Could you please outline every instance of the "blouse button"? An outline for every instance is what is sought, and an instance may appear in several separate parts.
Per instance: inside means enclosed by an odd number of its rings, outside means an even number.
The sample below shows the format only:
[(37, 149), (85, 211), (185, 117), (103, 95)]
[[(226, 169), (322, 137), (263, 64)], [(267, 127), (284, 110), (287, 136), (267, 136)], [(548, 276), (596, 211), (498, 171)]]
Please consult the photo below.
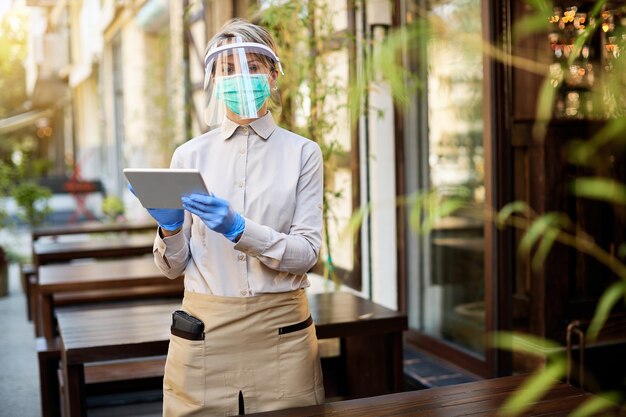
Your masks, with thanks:
[(242, 154), (245, 154), (246, 150), (243, 146), (240, 150), (241, 155)]
[(239, 188), (242, 188), (244, 184), (243, 181), (239, 181), (237, 185), (238, 185)]
[(245, 296), (249, 293), (248, 292), (247, 290), (243, 290), (239, 293), (243, 296)]
[(245, 259), (245, 255), (243, 254), (239, 254), (238, 257), (239, 260), (243, 260)]
[(247, 135), (248, 133), (248, 127), (243, 127), (243, 133)]

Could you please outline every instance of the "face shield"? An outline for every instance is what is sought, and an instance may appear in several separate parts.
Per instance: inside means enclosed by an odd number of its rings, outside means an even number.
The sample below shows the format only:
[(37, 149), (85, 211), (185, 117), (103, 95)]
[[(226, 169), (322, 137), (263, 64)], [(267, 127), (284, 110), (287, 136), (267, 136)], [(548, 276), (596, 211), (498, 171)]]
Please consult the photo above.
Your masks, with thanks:
[(227, 38), (208, 51), (205, 60), (205, 74), (204, 87), (207, 94), (208, 101), (205, 113), (205, 122), (211, 127), (221, 124), (227, 116), (234, 120), (254, 119), (263, 116), (260, 112), (267, 100), (271, 95), (271, 85), (274, 81), (274, 70), (278, 69), (282, 74), (282, 69), (278, 58), (272, 49), (262, 44), (251, 42), (242, 42), (240, 38)]

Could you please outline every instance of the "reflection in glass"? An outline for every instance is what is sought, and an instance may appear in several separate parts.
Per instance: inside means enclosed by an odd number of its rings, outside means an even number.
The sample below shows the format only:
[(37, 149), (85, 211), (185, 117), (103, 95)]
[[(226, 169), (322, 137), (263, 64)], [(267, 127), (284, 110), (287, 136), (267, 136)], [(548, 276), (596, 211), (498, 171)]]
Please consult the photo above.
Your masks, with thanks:
[(445, 37), (432, 37), (426, 45), (427, 74), (428, 167), (429, 186), (445, 194), (453, 194), (460, 188), (469, 196), (471, 209), (466, 209), (442, 220), (436, 226), (423, 247), (426, 267), (421, 286), (421, 302), (418, 327), (431, 336), (445, 340), (479, 354), (484, 354), (483, 337), (485, 330), (484, 278), (484, 239), (483, 222), (471, 214), (483, 207), (485, 198), (482, 102), (483, 65), (481, 52), (462, 50), (454, 40), (459, 36), (481, 40), (480, 0), (436, 1), (429, 12), (430, 19), (444, 21), (448, 32)]

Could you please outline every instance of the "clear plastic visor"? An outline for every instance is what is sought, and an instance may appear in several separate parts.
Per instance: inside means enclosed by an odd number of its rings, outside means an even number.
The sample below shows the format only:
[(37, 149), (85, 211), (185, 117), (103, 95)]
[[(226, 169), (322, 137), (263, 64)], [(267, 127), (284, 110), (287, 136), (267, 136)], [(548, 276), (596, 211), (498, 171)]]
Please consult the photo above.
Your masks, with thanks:
[(204, 85), (208, 100), (205, 115), (205, 121), (210, 126), (220, 125), (226, 117), (236, 121), (257, 118), (264, 114), (264, 107), (271, 94), (271, 85), (274, 81), (273, 73), (276, 68), (282, 72), (278, 58), (272, 50), (265, 45), (249, 42), (241, 42), (239, 38), (228, 38), (207, 52), (205, 60), (205, 78)]

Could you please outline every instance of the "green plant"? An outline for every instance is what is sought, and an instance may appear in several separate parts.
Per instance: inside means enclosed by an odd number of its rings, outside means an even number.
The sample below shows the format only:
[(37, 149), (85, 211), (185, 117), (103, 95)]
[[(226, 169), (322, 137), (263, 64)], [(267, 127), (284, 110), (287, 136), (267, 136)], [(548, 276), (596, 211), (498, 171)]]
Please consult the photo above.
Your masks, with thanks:
[(43, 222), (46, 216), (51, 211), (47, 203), (52, 196), (50, 189), (38, 185), (34, 182), (30, 181), (26, 181), (17, 185), (12, 188), (11, 194), (20, 210), (20, 215), (22, 219), (32, 226), (38, 225)]
[[(514, 55), (500, 46), (486, 43), (482, 38), (465, 36), (425, 13), (410, 24), (393, 33), (383, 42), (382, 55), (372, 57), (363, 66), (363, 77), (354, 89), (351, 101), (357, 102), (373, 80), (382, 79), (389, 86), (396, 103), (406, 104), (407, 86), (420, 87), (405, 70), (389, 68), (400, 62), (397, 58), (409, 48), (424, 50), (428, 39), (433, 37), (455, 40), (457, 53), (484, 54), (497, 62), (545, 77), (538, 98), (532, 139), (538, 142), (545, 140), (547, 129), (556, 117), (572, 120), (584, 118), (603, 122), (603, 128), (590, 137), (573, 138), (568, 148), (569, 163), (583, 173), (569, 185), (573, 196), (578, 199), (588, 199), (610, 204), (615, 210), (617, 219), (626, 214), (626, 186), (623, 179), (608, 167), (621, 164), (626, 136), (626, 29), (620, 25), (626, 15), (626, 7), (611, 3), (617, 11), (614, 28), (606, 12), (607, 1), (599, 0), (589, 6), (585, 24), (578, 27), (569, 57), (550, 65)], [(514, 228), (524, 231), (518, 246), (520, 254), (529, 260), (532, 268), (538, 270), (551, 260), (547, 257), (557, 244), (566, 246), (604, 265), (614, 282), (606, 287), (598, 302), (586, 336), (588, 343), (596, 340), (611, 312), (626, 299), (626, 242), (616, 242), (614, 248), (606, 248), (564, 212), (535, 213), (527, 202), (515, 201), (498, 211), (486, 210), (476, 215), (503, 228)], [(566, 363), (562, 343), (520, 333), (498, 332), (493, 337), (495, 347), (537, 357), (544, 363), (500, 411), (502, 415), (522, 415), (532, 400), (544, 394), (556, 379), (565, 377)], [(598, 53), (610, 52), (596, 75), (596, 83), (584, 93), (585, 105), (578, 110), (563, 111), (559, 101), (568, 90), (568, 74), (580, 74), (581, 66), (574, 66), (576, 57), (581, 55), (588, 41), (597, 36), (599, 31), (614, 32)], [(416, 195), (399, 199), (398, 204), (409, 204), (411, 225), (417, 233), (428, 233), (432, 224), (439, 218), (465, 208), (462, 200), (439, 199), (435, 191), (425, 191)], [(552, 3), (541, 0), (528, 0), (526, 9), (534, 11), (516, 25), (511, 34), (518, 43), (525, 36), (545, 36), (555, 14)], [(594, 399), (583, 403), (572, 415), (578, 416), (596, 415), (611, 403), (623, 402), (624, 398), (613, 392), (604, 392)], [(365, 214), (361, 210), (353, 216), (351, 226), (354, 230)], [(383, 66), (387, 70), (378, 77), (376, 69)], [(440, 6), (446, 2), (433, 2)]]
[(125, 207), (122, 200), (116, 196), (108, 196), (103, 199), (102, 205), (102, 209), (103, 213), (108, 220), (114, 221), (124, 215), (125, 211)]
[(266, 2), (264, 8), (256, 12), (262, 25), (268, 28), (277, 44), (285, 72), (279, 79), (280, 87), (280, 113), (277, 112), (278, 106), (271, 106), (279, 124), (318, 143), (322, 151), (324, 167), (324, 191), (323, 218), (324, 227), (323, 248), (323, 275), (326, 280), (334, 283), (336, 287), (340, 285), (333, 256), (333, 244), (335, 240), (331, 238), (331, 223), (334, 227), (338, 217), (333, 208), (339, 200), (349, 197), (349, 190), (343, 190), (336, 184), (333, 176), (337, 169), (345, 169), (345, 161), (348, 161), (347, 151), (337, 133), (339, 126), (339, 112), (348, 110), (348, 101), (344, 90), (348, 87), (342, 79), (333, 73), (334, 63), (330, 54), (338, 51), (350, 42), (350, 34), (337, 32), (333, 25), (332, 10), (330, 10), (328, 2), (316, 0), (305, 2), (290, 0)]

